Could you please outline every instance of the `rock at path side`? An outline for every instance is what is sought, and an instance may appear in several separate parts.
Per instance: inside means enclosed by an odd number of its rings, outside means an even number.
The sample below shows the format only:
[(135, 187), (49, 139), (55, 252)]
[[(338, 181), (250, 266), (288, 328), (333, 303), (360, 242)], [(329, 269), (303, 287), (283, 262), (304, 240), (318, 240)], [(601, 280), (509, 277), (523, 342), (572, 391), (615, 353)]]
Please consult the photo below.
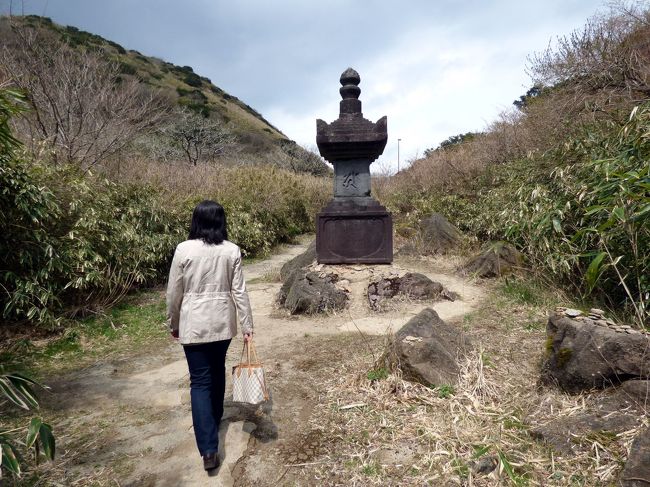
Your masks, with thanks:
[(647, 487), (650, 483), (650, 428), (645, 428), (640, 431), (635, 438), (631, 446), (628, 458), (620, 477), (622, 487)]
[(650, 337), (640, 333), (620, 333), (608, 327), (599, 326), (593, 322), (585, 320), (581, 321), (568, 318), (561, 313), (552, 313), (549, 317), (547, 328), (547, 359), (543, 368), (542, 379), (547, 382), (555, 382), (563, 389), (569, 392), (575, 392), (595, 388), (603, 388), (633, 379), (641, 379), (645, 380), (650, 378)]
[(639, 400), (639, 396), (631, 395), (626, 383), (615, 390), (601, 391), (597, 392), (587, 397), (585, 407), (581, 410), (569, 415), (557, 417), (543, 424), (533, 427), (530, 431), (531, 436), (553, 447), (559, 454), (574, 455), (581, 451), (589, 450), (592, 446), (592, 440), (602, 437), (607, 439), (641, 425), (646, 414), (646, 408)]
[(458, 357), (466, 352), (471, 345), (460, 328), (445, 323), (433, 309), (427, 308), (410, 320), (395, 334), (393, 347), (405, 379), (419, 382), (425, 385), (453, 385), (457, 383), (459, 372)]
[(443, 292), (444, 288), (440, 283), (432, 280), (420, 273), (407, 273), (399, 279), (399, 292), (413, 299), (435, 299)]
[(420, 237), (422, 241), (423, 252), (431, 254), (436, 253), (444, 253), (459, 246), (462, 240), (462, 233), (442, 215), (438, 213), (433, 213), (420, 221), (419, 228)]
[(279, 302), (292, 314), (312, 314), (324, 312), (341, 310), (345, 307), (348, 297), (346, 293), (335, 286), (336, 277), (332, 275), (321, 277), (316, 273), (298, 269), (293, 271), (282, 286), (279, 297)]
[(420, 273), (408, 273), (401, 277), (392, 277), (382, 278), (377, 281), (370, 282), (368, 286), (367, 293), (368, 301), (371, 308), (377, 310), (381, 302), (394, 297), (399, 294), (418, 300), (424, 300), (428, 299), (433, 300), (441, 298), (453, 301), (458, 299), (458, 295), (448, 290), (440, 283), (432, 280)]
[(503, 275), (522, 265), (522, 257), (518, 250), (511, 244), (504, 242), (493, 242), (482, 249), (481, 253), (471, 259), (462, 269), (463, 273), (483, 278), (498, 277)]
[(316, 242), (314, 239), (308, 247), (306, 251), (290, 260), (283, 265), (280, 271), (280, 277), (283, 282), (288, 278), (293, 271), (307, 267), (313, 263), (316, 259)]
[(367, 296), (370, 308), (376, 310), (378, 309), (381, 302), (394, 297), (400, 292), (400, 277), (389, 277), (388, 278), (384, 278), (369, 283), (367, 290)]

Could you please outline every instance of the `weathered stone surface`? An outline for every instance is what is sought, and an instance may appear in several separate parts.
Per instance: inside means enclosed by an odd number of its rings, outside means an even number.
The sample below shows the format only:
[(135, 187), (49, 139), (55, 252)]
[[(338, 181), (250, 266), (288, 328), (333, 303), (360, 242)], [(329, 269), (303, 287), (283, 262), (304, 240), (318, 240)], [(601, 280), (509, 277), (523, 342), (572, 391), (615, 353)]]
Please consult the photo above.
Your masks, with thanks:
[(394, 348), (405, 378), (427, 385), (452, 385), (457, 383), (459, 371), (457, 357), (465, 353), (471, 345), (469, 341), (460, 328), (446, 323), (442, 320), (434, 310), (426, 308), (403, 326), (396, 334), (394, 338)]
[(294, 270), (305, 268), (312, 264), (316, 259), (316, 242), (315, 240), (311, 242), (306, 251), (290, 260), (283, 265), (280, 271), (280, 279), (284, 282)]
[(392, 219), (391, 215), (386, 209), (371, 197), (357, 197), (355, 198), (334, 198), (317, 216), (317, 257), (319, 263), (330, 264), (386, 264), (391, 263), (393, 258)]
[(620, 477), (622, 487), (647, 487), (650, 483), (650, 428), (645, 428), (638, 433), (631, 446), (628, 458)]
[(480, 254), (472, 258), (463, 268), (464, 273), (475, 275), (482, 278), (497, 277), (505, 274), (520, 266), (522, 258), (521, 255), (513, 245), (505, 242), (493, 242), (482, 250)]
[(544, 424), (533, 427), (530, 432), (533, 437), (550, 445), (559, 453), (567, 455), (572, 455), (591, 448), (592, 440), (600, 435), (610, 437), (639, 426), (644, 419), (646, 409), (642, 406), (621, 387), (615, 390), (601, 391), (587, 398), (584, 410), (574, 414), (553, 419)]
[(367, 293), (368, 300), (369, 304), (372, 309), (377, 309), (382, 302), (399, 294), (406, 296), (412, 299), (421, 300), (432, 299), (430, 300), (443, 299), (453, 301), (458, 298), (457, 294), (446, 289), (439, 282), (433, 281), (423, 274), (417, 273), (408, 273), (401, 277), (386, 277), (369, 283)]
[(383, 117), (374, 123), (362, 117), (362, 104), (359, 98), (361, 92), (359, 86), (361, 80), (359, 75), (353, 68), (348, 68), (340, 77), (341, 86), (340, 91), (341, 97), (339, 118), (330, 124), (328, 124), (322, 120), (317, 120), (317, 145), (322, 156), (330, 162), (345, 161), (361, 159), (371, 162), (381, 155), (387, 142), (387, 118)]
[(389, 278), (383, 278), (377, 281), (370, 282), (368, 286), (367, 295), (369, 304), (372, 309), (377, 309), (380, 303), (395, 296), (399, 293), (399, 285), (400, 277), (391, 277)]
[(640, 407), (650, 409), (650, 380), (630, 380), (623, 383), (620, 389), (622, 394), (627, 394), (631, 400), (635, 401)]
[(348, 299), (347, 294), (333, 285), (336, 279), (333, 275), (324, 278), (315, 273), (298, 269), (293, 272), (285, 282), (280, 292), (279, 301), (292, 314), (312, 314), (339, 310), (344, 308)]
[(584, 320), (573, 320), (561, 313), (551, 313), (547, 326), (547, 351), (548, 357), (544, 366), (542, 377), (545, 381), (555, 382), (566, 391), (575, 392), (587, 389), (608, 387), (632, 379), (650, 379), (650, 337), (640, 333), (620, 333), (608, 327), (597, 326), (595, 323)]
[(433, 281), (423, 274), (417, 273), (408, 273), (399, 279), (399, 288), (400, 292), (414, 299), (436, 299), (443, 291), (443, 285), (438, 282)]
[(458, 246), (463, 238), (461, 232), (446, 219), (443, 215), (437, 213), (433, 213), (420, 221), (420, 235), (422, 242), (423, 251), (426, 253), (444, 253)]

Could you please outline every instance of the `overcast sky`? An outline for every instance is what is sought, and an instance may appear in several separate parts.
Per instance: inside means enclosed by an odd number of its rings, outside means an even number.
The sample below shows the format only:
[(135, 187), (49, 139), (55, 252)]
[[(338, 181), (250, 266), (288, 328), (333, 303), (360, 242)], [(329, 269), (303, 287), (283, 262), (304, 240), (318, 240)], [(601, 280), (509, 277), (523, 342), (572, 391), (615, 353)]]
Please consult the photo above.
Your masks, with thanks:
[(397, 169), (397, 140), (400, 139), (401, 166), (451, 135), (482, 129), (532, 85), (525, 71), (527, 55), (545, 49), (552, 40), (584, 25), (586, 20), (606, 4), (600, 0), (349, 0), (22, 0), (0, 0), (0, 13), (8, 14), (11, 1), (14, 13), (31, 13), (51, 17), (55, 22), (93, 32), (146, 55), (155, 56), (179, 65), (190, 65), (199, 74), (251, 106), (292, 139), (305, 146), (315, 147), (316, 118), (330, 122), (338, 117), (339, 76), (349, 65), (360, 73), (364, 117), (374, 121), (387, 114), (389, 140), (384, 154), (373, 167)]

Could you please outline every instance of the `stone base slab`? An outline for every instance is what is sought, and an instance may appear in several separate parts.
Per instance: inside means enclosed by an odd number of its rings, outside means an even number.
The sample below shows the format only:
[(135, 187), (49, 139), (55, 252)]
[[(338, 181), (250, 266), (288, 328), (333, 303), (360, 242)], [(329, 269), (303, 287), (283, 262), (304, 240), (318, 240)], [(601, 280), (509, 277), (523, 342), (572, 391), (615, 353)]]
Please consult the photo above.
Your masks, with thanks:
[(349, 199), (340, 201), (335, 199), (317, 215), (317, 237), (316, 241), (317, 261), (324, 264), (391, 264), (393, 259), (392, 224), (392, 215), (373, 198), (359, 198), (358, 203)]

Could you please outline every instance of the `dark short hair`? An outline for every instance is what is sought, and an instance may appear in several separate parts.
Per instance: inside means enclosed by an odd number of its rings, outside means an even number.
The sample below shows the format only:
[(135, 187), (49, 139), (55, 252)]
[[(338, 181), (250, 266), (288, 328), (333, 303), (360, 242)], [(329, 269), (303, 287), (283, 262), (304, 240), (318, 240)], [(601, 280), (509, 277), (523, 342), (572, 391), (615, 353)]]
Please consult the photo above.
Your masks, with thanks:
[(201, 239), (207, 244), (219, 244), (228, 239), (227, 230), (226, 215), (223, 207), (219, 204), (210, 200), (204, 200), (196, 206), (193, 212), (189, 236), (189, 240), (197, 239)]

